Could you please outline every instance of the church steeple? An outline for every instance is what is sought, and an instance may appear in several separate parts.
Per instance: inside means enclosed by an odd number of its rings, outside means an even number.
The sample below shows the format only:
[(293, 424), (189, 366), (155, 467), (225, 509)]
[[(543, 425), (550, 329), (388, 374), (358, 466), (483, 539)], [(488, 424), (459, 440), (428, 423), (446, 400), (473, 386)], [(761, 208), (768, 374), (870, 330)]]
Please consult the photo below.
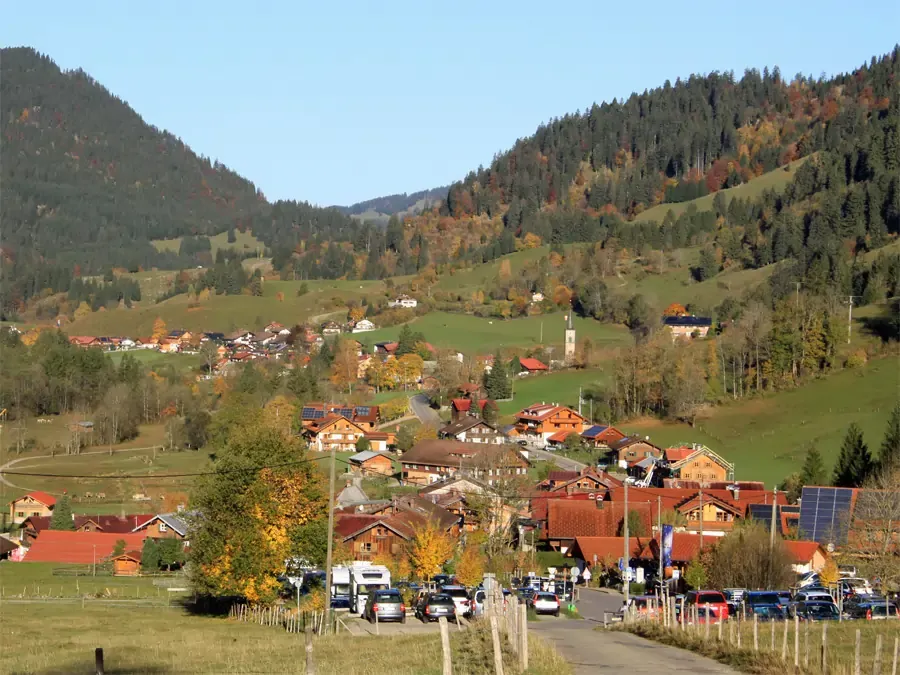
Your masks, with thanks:
[(574, 327), (573, 312), (570, 306), (570, 309), (567, 315), (566, 331), (573, 331), (573, 333), (575, 329)]
[(565, 340), (564, 349), (565, 347), (565, 362), (568, 364), (572, 364), (575, 359), (575, 352), (576, 334), (574, 324), (574, 313), (571, 307), (566, 317)]

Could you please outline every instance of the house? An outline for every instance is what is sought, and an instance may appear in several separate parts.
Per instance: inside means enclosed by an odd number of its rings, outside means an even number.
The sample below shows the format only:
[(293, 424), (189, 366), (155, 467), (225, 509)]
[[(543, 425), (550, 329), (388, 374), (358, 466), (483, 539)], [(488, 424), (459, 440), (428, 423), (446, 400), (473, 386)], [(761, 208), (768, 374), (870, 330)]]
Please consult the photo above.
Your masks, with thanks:
[[(566, 555), (577, 560), (579, 569), (591, 568), (595, 576), (600, 569), (616, 567), (618, 562), (625, 554), (625, 536), (577, 536)], [(629, 537), (629, 561), (639, 558), (650, 538)]]
[(451, 421), (456, 422), (468, 416), (484, 416), (485, 408), (489, 408), (496, 412), (498, 408), (496, 402), (490, 399), (455, 398), (451, 400)]
[(662, 457), (663, 453), (662, 449), (649, 442), (647, 438), (633, 437), (626, 437), (610, 444), (608, 454), (611, 462), (615, 462), (620, 468), (626, 468), (645, 458), (652, 457), (657, 459)]
[(283, 325), (278, 322), (271, 322), (264, 327), (265, 332), (282, 335), (286, 335), (290, 333), (290, 330)]
[(121, 554), (112, 558), (114, 576), (139, 576), (142, 550), (135, 549)]
[(156, 515), (135, 528), (134, 532), (142, 533), (146, 536), (156, 539), (165, 538), (174, 538), (184, 541), (188, 534), (188, 524), (182, 519), (181, 514), (170, 513)]
[(580, 472), (551, 471), (548, 477), (548, 481), (551, 485), (550, 490), (554, 492), (562, 491), (568, 494), (579, 492), (586, 492), (595, 495), (595, 499), (603, 499), (610, 488), (623, 486), (622, 482), (607, 473), (597, 471), (591, 467), (586, 467)]
[(323, 418), (314, 420), (304, 428), (303, 434), (307, 439), (311, 448), (320, 452), (324, 452), (333, 449), (337, 451), (346, 451), (354, 449), (359, 439), (365, 435), (366, 431), (363, 427), (355, 423), (342, 415), (330, 414)]
[(809, 572), (820, 572), (825, 565), (828, 557), (827, 551), (818, 542), (812, 541), (800, 541), (784, 540), (783, 544), (789, 555), (793, 571), (799, 575)]
[(370, 449), (375, 452), (386, 452), (389, 446), (393, 446), (395, 442), (395, 436), (393, 433), (377, 431), (365, 432), (365, 438), (369, 441)]
[(91, 336), (70, 336), (68, 340), (70, 344), (82, 348), (100, 347), (100, 343), (97, 337)]
[(702, 525), (703, 533), (712, 536), (720, 536), (732, 529), (735, 521), (744, 517), (744, 510), (740, 507), (731, 502), (709, 494), (698, 494), (689, 498), (676, 506), (675, 510), (686, 518), (687, 523), (685, 531), (699, 533)]
[(15, 524), (21, 523), (28, 517), (50, 516), (56, 503), (56, 498), (46, 492), (38, 491), (32, 491), (10, 502), (10, 523)]
[[(578, 536), (619, 536), (624, 526), (625, 507), (623, 503), (598, 502), (591, 499), (578, 500), (552, 499), (547, 501), (547, 513), (546, 526), (542, 528), (539, 538), (549, 549), (566, 553)], [(629, 505), (628, 512), (636, 513), (640, 523), (641, 530), (648, 535), (652, 531), (653, 513), (651, 504)]]
[(667, 316), (663, 317), (663, 325), (671, 331), (674, 340), (675, 338), (689, 339), (697, 337), (702, 338), (706, 337), (712, 325), (712, 320), (707, 317), (692, 316)]
[(417, 300), (407, 295), (400, 295), (388, 302), (388, 307), (393, 308), (417, 308)]
[(347, 458), (353, 472), (369, 476), (376, 475), (390, 476), (394, 474), (393, 463), (390, 457), (380, 452), (364, 451)]
[(143, 532), (124, 534), (120, 533), (78, 532), (55, 530), (47, 530), (38, 537), (28, 550), (23, 559), (27, 562), (41, 562), (83, 564), (99, 564), (109, 560), (119, 541), (125, 541), (125, 551), (141, 549), (147, 535)]
[(531, 302), (534, 303), (538, 303), (543, 302), (544, 298), (545, 297), (543, 293), (539, 292), (534, 292), (531, 296)]
[(697, 481), (701, 483), (722, 482), (734, 479), (734, 465), (728, 462), (704, 445), (694, 444), (690, 446), (671, 447), (666, 449), (664, 455), (670, 476), (674, 478)]
[(596, 448), (609, 449), (611, 444), (625, 438), (625, 434), (612, 426), (594, 425), (584, 430), (581, 434), (582, 439), (587, 443)]
[[(419, 496), (446, 509), (460, 518), (463, 531), (469, 532), (485, 529), (489, 532), (508, 531), (511, 522), (518, 514), (517, 507), (502, 500), (492, 493), (488, 485), (476, 479), (467, 476), (439, 482), (419, 490)], [(484, 519), (484, 508), (473, 508), (471, 501), (477, 499), (479, 507), (483, 507), (485, 498), (496, 500), (498, 508), (491, 511), (498, 517)]]
[(247, 330), (238, 330), (225, 335), (225, 343), (230, 346), (240, 345), (249, 346), (252, 342), (254, 333)]
[(536, 358), (521, 357), (518, 358), (519, 368), (519, 375), (524, 375), (550, 371), (549, 367)]
[[(132, 532), (134, 528), (152, 518), (154, 514), (139, 514), (126, 516), (104, 515), (73, 515), (75, 531), (89, 532), (128, 533)], [(21, 523), (23, 540), (28, 544), (32, 542), (44, 531), (49, 529), (52, 516), (30, 516)]]
[(476, 417), (467, 416), (457, 421), (452, 422), (438, 430), (438, 437), (456, 440), (461, 442), (503, 444), (507, 441), (506, 437), (494, 426)]
[(467, 443), (446, 439), (427, 439), (419, 442), (401, 457), (402, 479), (404, 483), (426, 486), (450, 478), (462, 475), (474, 477), (491, 485), (514, 476), (526, 474), (530, 464), (514, 446), (482, 443)]
[(542, 403), (533, 405), (516, 413), (515, 429), (518, 435), (537, 441), (545, 442), (552, 434), (562, 431), (581, 433), (585, 426), (587, 419), (569, 407)]
[(321, 333), (323, 337), (332, 337), (341, 334), (342, 330), (340, 325), (333, 321), (329, 321), (324, 324), (321, 329)]
[(320, 402), (311, 402), (303, 405), (301, 412), (301, 424), (306, 427), (330, 415), (338, 415), (346, 418), (367, 432), (376, 430), (379, 420), (379, 406), (354, 406), (346, 404), (327, 404)]
[(352, 333), (359, 333), (372, 331), (376, 329), (375, 324), (371, 321), (367, 319), (362, 319), (357, 321), (353, 327)]

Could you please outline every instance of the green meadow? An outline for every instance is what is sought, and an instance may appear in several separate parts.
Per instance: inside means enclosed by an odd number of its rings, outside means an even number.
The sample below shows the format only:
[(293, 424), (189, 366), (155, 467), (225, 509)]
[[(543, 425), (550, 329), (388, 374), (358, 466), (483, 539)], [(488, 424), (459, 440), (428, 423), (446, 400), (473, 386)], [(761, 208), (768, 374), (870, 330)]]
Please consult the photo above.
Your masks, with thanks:
[[(230, 244), (227, 239), (227, 232), (223, 232), (210, 237), (211, 252), (214, 259), (218, 249), (237, 249), (243, 251), (254, 251), (258, 248), (264, 248), (264, 244), (255, 238), (251, 232), (235, 230), (235, 235), (236, 241)], [(182, 237), (178, 238), (161, 240), (155, 240), (151, 242), (158, 251), (170, 251), (177, 254), (181, 245)]]

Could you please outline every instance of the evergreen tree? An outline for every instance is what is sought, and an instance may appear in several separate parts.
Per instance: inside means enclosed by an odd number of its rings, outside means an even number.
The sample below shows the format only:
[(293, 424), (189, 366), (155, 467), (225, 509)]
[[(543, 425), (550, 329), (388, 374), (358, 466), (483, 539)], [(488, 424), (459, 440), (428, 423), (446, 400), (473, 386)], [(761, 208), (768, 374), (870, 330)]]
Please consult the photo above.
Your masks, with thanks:
[(827, 480), (827, 472), (819, 450), (814, 446), (810, 446), (807, 451), (805, 460), (800, 475), (800, 486), (822, 486), (826, 484)]
[(879, 457), (879, 469), (885, 472), (895, 469), (900, 469), (900, 402), (893, 409), (890, 416), (884, 438), (882, 442)]
[(856, 423), (852, 423), (845, 436), (834, 472), (833, 485), (839, 487), (860, 487), (869, 476), (873, 468), (871, 456), (861, 430)]
[(63, 495), (61, 499), (57, 501), (52, 514), (49, 529), (54, 530), (61, 530), (74, 531), (75, 527), (72, 510), (68, 495)]
[(485, 381), (485, 388), (488, 397), (495, 400), (508, 399), (512, 397), (512, 384), (507, 366), (502, 359), (498, 350), (494, 357), (494, 361), (490, 372), (486, 374)]

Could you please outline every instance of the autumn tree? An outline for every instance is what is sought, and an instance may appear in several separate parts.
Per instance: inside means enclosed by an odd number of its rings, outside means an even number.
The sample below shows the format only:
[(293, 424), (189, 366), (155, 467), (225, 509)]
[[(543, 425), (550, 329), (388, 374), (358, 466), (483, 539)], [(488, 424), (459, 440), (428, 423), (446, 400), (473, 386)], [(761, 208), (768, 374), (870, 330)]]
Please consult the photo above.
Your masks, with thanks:
[(469, 542), (463, 549), (455, 568), (455, 575), (459, 583), (468, 587), (473, 587), (477, 585), (482, 581), (484, 574), (484, 556), (477, 545)]
[(409, 558), (412, 571), (415, 577), (422, 580), (430, 580), (432, 576), (439, 573), (444, 565), (453, 555), (455, 544), (435, 523), (429, 521), (416, 531), (410, 545)]
[(423, 360), (417, 353), (410, 353), (402, 356), (397, 360), (397, 364), (399, 371), (399, 375), (404, 386), (408, 388), (410, 384), (415, 384), (422, 375), (424, 364)]
[(218, 345), (211, 340), (206, 340), (200, 345), (199, 353), (202, 358), (208, 374), (212, 374), (213, 370), (213, 366), (217, 363), (219, 358)]
[(352, 394), (354, 384), (358, 378), (358, 364), (357, 349), (353, 341), (349, 339), (339, 339), (335, 346), (332, 364), (330, 381), (341, 390), (347, 390)]
[(160, 340), (166, 337), (168, 333), (168, 330), (166, 324), (161, 317), (157, 317), (153, 324), (153, 328), (152, 337), (157, 340)]
[(293, 430), (293, 426), (297, 413), (297, 408), (291, 400), (283, 395), (276, 395), (265, 404), (263, 419), (267, 427), (278, 431), (288, 437), (292, 436)]
[(92, 312), (90, 305), (86, 301), (82, 301), (76, 309), (74, 313), (74, 319), (78, 320), (90, 315)]
[(708, 555), (708, 560), (704, 560), (710, 586), (716, 588), (777, 588), (788, 587), (796, 578), (792, 570), (790, 557), (781, 539), (776, 539), (775, 547), (771, 546), (768, 527), (758, 521), (750, 519), (740, 523), (729, 533), (722, 537), (716, 539), (715, 546)]

